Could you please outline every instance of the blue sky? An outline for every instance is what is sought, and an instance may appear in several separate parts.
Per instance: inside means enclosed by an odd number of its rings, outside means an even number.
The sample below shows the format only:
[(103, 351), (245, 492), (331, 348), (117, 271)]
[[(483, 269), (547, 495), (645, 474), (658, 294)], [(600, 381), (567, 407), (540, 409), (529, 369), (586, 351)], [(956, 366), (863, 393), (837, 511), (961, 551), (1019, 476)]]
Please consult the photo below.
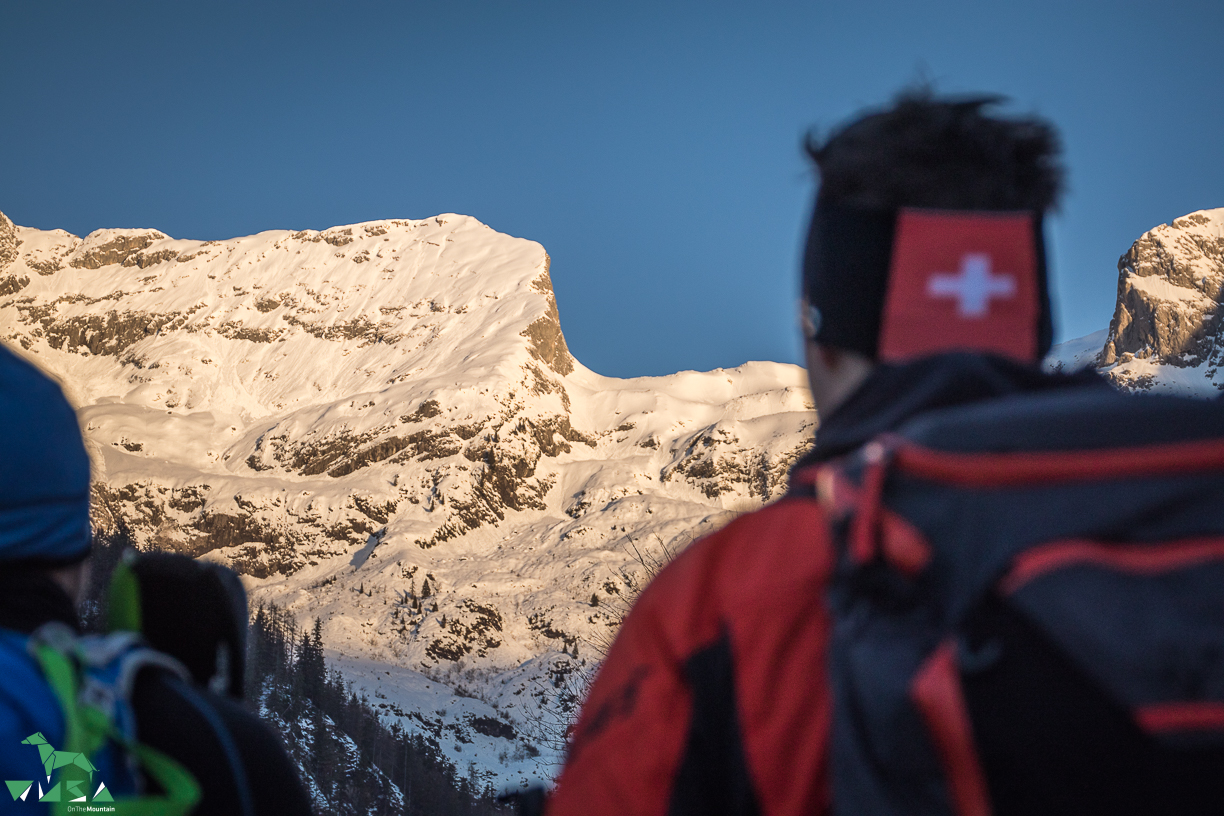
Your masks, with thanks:
[(1116, 294), (1116, 258), (1145, 230), (1196, 209), (1224, 206), (1223, 2), (1030, 1), (1022, 3), (867, 0), (832, 3), (455, 1), (449, 2), (85, 2), (5, 0), (0, 21), (0, 209), (21, 225), (86, 233), (101, 227), (156, 227), (178, 238), (218, 239), (278, 228), (316, 228), (382, 218), (424, 218), (444, 211), (471, 214), (502, 232), (537, 240), (549, 250), (563, 326), (573, 354), (598, 373), (625, 376), (733, 366), (754, 358), (799, 362), (794, 312), (797, 258), (814, 182), (798, 146), (807, 127), (826, 131), (857, 111), (886, 101), (907, 84), (926, 77), (946, 92), (990, 91), (1010, 95), (1012, 112), (1047, 115), (1063, 132), (1071, 189), (1049, 231), (1060, 340), (1107, 327)]

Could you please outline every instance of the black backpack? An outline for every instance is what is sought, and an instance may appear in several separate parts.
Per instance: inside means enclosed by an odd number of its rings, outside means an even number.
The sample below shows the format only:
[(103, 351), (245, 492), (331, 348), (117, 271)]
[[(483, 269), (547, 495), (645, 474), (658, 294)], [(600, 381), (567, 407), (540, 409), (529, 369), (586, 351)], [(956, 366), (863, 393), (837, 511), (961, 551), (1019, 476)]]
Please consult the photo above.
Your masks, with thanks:
[(834, 625), (829, 664), (834, 700), (832, 795), (836, 813), (976, 816), (1126, 814), (1224, 814), (1224, 405), (1206, 401), (1075, 388), (998, 399), (930, 412), (817, 471), (817, 494), (831, 511), (841, 552), (830, 596)]

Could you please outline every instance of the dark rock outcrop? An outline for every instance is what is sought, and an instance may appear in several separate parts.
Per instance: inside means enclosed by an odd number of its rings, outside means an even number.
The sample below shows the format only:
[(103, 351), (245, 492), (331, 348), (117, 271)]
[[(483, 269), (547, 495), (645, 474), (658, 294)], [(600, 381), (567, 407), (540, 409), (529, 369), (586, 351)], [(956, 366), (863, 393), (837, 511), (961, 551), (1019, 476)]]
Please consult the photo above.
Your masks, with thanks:
[(532, 282), (533, 288), (547, 296), (549, 307), (548, 313), (535, 321), (521, 333), (530, 340), (529, 350), (532, 355), (563, 376), (573, 372), (573, 359), (570, 354), (561, 328), (559, 314), (549, 272), (550, 260), (546, 257), (544, 269), (541, 275)]
[(137, 265), (125, 263), (130, 257), (146, 248), (156, 241), (169, 238), (164, 234), (155, 230), (115, 235), (103, 243), (90, 242), (98, 233), (93, 233), (85, 239), (83, 251), (79, 251), (70, 261), (70, 265), (75, 268), (97, 269), (110, 264)]
[(4, 271), (18, 256), (19, 239), (16, 234), (16, 228), (12, 221), (0, 211), (0, 272)]

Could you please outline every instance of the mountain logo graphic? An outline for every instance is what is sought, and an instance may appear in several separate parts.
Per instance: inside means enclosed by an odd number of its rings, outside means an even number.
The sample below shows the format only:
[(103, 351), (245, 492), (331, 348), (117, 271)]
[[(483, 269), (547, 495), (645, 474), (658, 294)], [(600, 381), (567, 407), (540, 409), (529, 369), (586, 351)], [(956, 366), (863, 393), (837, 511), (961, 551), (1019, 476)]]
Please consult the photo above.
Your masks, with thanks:
[[(104, 782), (100, 781), (95, 790), (92, 778), (97, 769), (84, 753), (55, 750), (40, 731), (21, 741), (21, 745), (30, 745), (38, 750), (41, 763), (46, 773), (47, 788), (44, 792), (41, 780), (4, 780), (13, 800), (47, 802), (86, 802), (110, 802), (114, 801)], [(55, 785), (51, 784), (52, 774), (59, 771)], [(38, 792), (36, 797), (29, 797), (36, 784)], [(87, 791), (94, 790), (92, 797), (87, 797)]]

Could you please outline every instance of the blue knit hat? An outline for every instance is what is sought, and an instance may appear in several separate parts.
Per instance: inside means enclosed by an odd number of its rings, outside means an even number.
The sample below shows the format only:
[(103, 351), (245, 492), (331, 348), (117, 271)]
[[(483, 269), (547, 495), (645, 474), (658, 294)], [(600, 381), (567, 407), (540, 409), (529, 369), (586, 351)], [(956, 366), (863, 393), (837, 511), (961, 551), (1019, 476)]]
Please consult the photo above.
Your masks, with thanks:
[(22, 562), (52, 567), (76, 563), (89, 555), (91, 543), (89, 516), (90, 467), (76, 416), (58, 385), (32, 365), (0, 345), (0, 563)]

